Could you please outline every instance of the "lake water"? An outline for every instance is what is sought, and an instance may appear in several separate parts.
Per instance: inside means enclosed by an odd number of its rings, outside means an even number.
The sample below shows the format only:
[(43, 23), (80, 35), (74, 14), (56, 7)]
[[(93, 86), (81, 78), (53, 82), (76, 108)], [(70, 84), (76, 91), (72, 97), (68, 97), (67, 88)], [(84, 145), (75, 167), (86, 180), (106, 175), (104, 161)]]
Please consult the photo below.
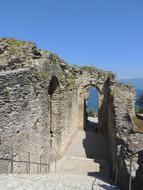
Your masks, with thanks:
[[(89, 87), (89, 98), (87, 102), (87, 108), (90, 109), (94, 110), (96, 113), (98, 110), (98, 90), (97, 92), (96, 88), (91, 87), (90, 89)], [(138, 100), (143, 93), (143, 89), (136, 89), (136, 100)], [(136, 108), (140, 107), (139, 106), (136, 102)]]
[[(137, 100), (140, 100), (139, 99), (143, 93), (143, 89), (136, 89), (136, 101)], [(139, 109), (140, 107), (137, 102), (137, 101), (136, 102), (136, 109)]]
[(87, 102), (87, 107), (88, 109), (92, 109), (93, 111), (98, 112), (98, 90), (97, 92), (96, 88), (89, 88), (89, 98)]

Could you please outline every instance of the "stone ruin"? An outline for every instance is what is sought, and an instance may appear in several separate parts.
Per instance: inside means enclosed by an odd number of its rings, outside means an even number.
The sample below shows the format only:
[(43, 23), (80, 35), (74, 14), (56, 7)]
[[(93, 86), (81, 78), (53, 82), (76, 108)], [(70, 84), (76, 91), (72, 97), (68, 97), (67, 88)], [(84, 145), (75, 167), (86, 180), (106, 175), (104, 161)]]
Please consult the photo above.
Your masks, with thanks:
[[(72, 139), (79, 128), (83, 129), (85, 122), (85, 101), (88, 87), (92, 86), (97, 88), (99, 95), (99, 111), (98, 115), (99, 121), (99, 130), (103, 133), (107, 134), (109, 144), (112, 169), (112, 177), (123, 190), (127, 190), (129, 185), (130, 175), (130, 170), (132, 169), (132, 184), (133, 189), (143, 190), (143, 134), (133, 123), (132, 119), (135, 115), (135, 91), (132, 86), (118, 83), (114, 74), (110, 72), (106, 72), (93, 67), (86, 66), (82, 67), (68, 65), (65, 61), (61, 59), (56, 55), (48, 51), (37, 49), (35, 44), (30, 42), (24, 42), (9, 38), (1, 38), (0, 41), (0, 158), (5, 158), (7, 159), (11, 157), (11, 149), (13, 147), (15, 159), (27, 159), (27, 152), (30, 152), (32, 161), (36, 163), (40, 156), (46, 162), (61, 158), (68, 147)], [(10, 173), (10, 163), (0, 160), (0, 171), (6, 173)], [(14, 173), (26, 173), (25, 167), (22, 165), (15, 164)], [(132, 168), (129, 166), (132, 157)], [(34, 174), (34, 165), (31, 170)]]

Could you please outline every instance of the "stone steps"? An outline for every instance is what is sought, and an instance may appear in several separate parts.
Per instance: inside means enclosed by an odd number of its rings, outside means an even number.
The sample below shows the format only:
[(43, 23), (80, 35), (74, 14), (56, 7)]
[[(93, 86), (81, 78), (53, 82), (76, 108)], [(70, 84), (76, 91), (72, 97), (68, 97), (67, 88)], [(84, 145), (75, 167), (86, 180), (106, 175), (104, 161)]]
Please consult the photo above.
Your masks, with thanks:
[(106, 160), (97, 160), (86, 158), (76, 157), (70, 156), (66, 156), (58, 167), (59, 168), (58, 171), (64, 173), (75, 174), (89, 176), (97, 177), (104, 180), (108, 181), (110, 177), (110, 169), (108, 164)]

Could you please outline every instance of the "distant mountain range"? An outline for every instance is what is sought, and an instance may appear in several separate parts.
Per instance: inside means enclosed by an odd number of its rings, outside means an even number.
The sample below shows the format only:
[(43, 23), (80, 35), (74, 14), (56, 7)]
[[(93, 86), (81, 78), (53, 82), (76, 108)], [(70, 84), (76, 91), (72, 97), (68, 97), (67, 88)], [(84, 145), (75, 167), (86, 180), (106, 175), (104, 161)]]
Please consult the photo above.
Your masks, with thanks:
[(121, 79), (120, 82), (127, 83), (133, 85), (135, 89), (143, 89), (143, 78), (133, 78), (129, 79)]

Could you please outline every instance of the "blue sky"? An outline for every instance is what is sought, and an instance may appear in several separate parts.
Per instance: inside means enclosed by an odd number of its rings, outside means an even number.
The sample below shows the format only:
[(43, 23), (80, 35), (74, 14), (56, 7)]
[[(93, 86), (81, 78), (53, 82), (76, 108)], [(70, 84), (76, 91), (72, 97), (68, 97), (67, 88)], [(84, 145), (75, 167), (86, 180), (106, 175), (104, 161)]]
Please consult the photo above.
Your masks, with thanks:
[(90, 65), (115, 72), (118, 76), (120, 78), (143, 77), (143, 0), (0, 0), (0, 37), (14, 37), (23, 40), (33, 41), (37, 43), (38, 48), (47, 49), (54, 52), (71, 64), (86, 65)]

